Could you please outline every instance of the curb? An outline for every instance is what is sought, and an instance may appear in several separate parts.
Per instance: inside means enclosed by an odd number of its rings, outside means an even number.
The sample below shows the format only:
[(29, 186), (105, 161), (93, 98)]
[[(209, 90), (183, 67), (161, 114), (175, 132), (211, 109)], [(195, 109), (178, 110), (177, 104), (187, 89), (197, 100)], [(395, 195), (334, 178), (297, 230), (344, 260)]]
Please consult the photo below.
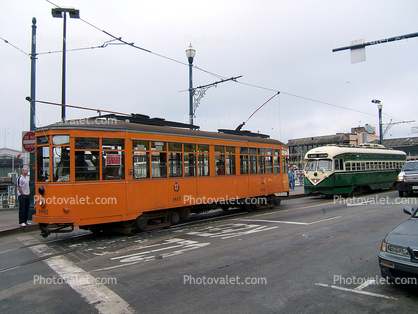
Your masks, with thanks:
[(30, 226), (22, 227), (15, 227), (7, 229), (1, 230), (0, 231), (0, 237), (3, 236), (16, 234), (21, 233), (31, 232), (34, 231), (39, 230), (39, 228), (38, 224), (31, 224)]

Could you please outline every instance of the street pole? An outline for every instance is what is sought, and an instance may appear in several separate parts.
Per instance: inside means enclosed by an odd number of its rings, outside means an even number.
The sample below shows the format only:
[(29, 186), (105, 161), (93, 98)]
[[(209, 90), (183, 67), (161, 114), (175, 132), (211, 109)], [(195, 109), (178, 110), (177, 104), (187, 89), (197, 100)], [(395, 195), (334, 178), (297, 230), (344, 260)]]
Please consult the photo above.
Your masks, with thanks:
[(188, 57), (189, 67), (189, 124), (193, 125), (193, 114), (194, 116), (193, 109), (193, 86), (192, 75), (193, 59), (196, 53), (196, 52), (195, 48), (194, 50), (192, 46), (191, 43), (189, 47), (186, 51), (186, 56)]
[(63, 19), (63, 46), (62, 67), (62, 97), (61, 104), (62, 102), (61, 114), (62, 122), (65, 122), (66, 118), (66, 106), (65, 108), (66, 99), (65, 94), (66, 96), (65, 86), (66, 88), (66, 18), (67, 14), (64, 10)]
[(65, 92), (66, 84), (66, 25), (67, 11), (71, 19), (72, 18), (80, 18), (79, 12), (80, 11), (72, 8), (53, 8), (51, 12), (53, 17), (59, 18), (63, 18), (63, 46), (62, 69), (62, 99), (61, 118), (63, 123), (66, 119), (66, 106), (65, 108), (66, 100), (66, 90)]
[(376, 99), (375, 99), (370, 102), (377, 104), (378, 108), (379, 118), (379, 128), (380, 140), (380, 144), (383, 145), (383, 139), (382, 122), (382, 107), (383, 107), (380, 100)]
[[(31, 56), (30, 54), (31, 64), (31, 80), (30, 95), (31, 99), (30, 104), (30, 132), (35, 130), (35, 98), (36, 100), (35, 93), (36, 71), (36, 27), (36, 19), (37, 18), (33, 17), (32, 22), (31, 50)], [(34, 206), (35, 188), (35, 173), (34, 169), (35, 159), (35, 153), (29, 153), (29, 179), (30, 199), (30, 206), (28, 218), (31, 220), (33, 214), (35, 214)]]

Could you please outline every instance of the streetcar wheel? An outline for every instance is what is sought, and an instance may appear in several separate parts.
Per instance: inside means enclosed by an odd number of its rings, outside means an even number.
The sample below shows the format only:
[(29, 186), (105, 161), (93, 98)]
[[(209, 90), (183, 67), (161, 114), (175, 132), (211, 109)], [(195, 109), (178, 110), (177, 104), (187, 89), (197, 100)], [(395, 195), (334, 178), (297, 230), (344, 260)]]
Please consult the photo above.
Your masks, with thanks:
[(229, 205), (224, 204), (219, 207), (224, 211), (228, 211), (229, 207)]
[(170, 221), (172, 224), (176, 224), (180, 221), (180, 217), (179, 213), (178, 213), (174, 211), (173, 210), (170, 214)]
[(138, 217), (135, 222), (137, 227), (140, 231), (145, 231), (146, 227), (147, 229), (148, 224), (148, 220), (146, 218), (142, 217)]

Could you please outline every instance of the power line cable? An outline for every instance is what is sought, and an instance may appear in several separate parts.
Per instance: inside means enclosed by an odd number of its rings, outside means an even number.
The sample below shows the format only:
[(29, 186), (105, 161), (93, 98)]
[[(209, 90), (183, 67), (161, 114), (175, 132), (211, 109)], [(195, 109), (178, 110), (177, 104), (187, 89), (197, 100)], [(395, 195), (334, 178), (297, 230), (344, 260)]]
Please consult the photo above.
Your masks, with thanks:
[(27, 53), (21, 49), (16, 46), (12, 44), (7, 40), (1, 37), (0, 38), (0, 39), (4, 41), (5, 43), (10, 45), (21, 52), (28, 56), (29, 56), (31, 55)]

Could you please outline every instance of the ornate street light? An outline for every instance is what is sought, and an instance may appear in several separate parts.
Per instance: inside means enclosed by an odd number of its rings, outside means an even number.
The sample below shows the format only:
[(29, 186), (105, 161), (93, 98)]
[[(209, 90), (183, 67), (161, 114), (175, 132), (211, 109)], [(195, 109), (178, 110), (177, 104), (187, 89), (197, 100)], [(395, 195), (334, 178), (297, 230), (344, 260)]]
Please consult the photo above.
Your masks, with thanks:
[(188, 59), (189, 65), (189, 124), (193, 125), (193, 114), (194, 116), (193, 109), (193, 88), (192, 75), (193, 59), (196, 53), (196, 50), (192, 47), (191, 43), (186, 51), (186, 55)]

